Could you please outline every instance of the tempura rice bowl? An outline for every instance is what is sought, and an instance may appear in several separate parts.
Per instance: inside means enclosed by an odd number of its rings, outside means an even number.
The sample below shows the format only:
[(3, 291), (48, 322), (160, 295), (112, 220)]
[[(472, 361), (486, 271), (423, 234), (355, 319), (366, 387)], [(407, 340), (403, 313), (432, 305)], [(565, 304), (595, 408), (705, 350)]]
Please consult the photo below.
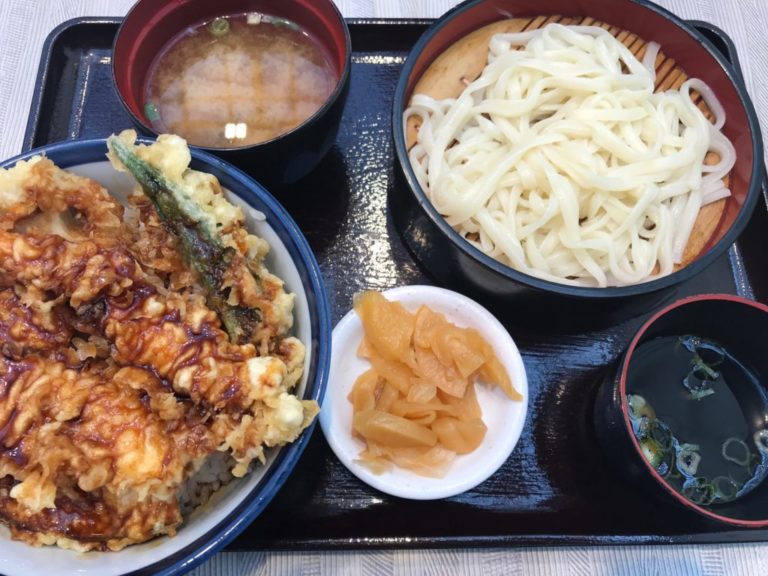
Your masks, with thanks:
[[(258, 465), (243, 478), (232, 478), (226, 458), (213, 457), (190, 479), (181, 498), (186, 518), (174, 537), (162, 537), (115, 552), (95, 552), (79, 553), (50, 546), (37, 548), (23, 542), (11, 540), (8, 528), (0, 525), (0, 573), (10, 576), (29, 576), (55, 574), (107, 575), (126, 574), (182, 574), (209, 558), (250, 524), (275, 495), (296, 464), (312, 433), (314, 422), (295, 442), (279, 449), (268, 449), (265, 465)], [(304, 373), (296, 389), (297, 396), (321, 402), (327, 381), (330, 349), (330, 321), (327, 298), (318, 266), (306, 241), (293, 220), (268, 192), (240, 171), (210, 154), (192, 149), (192, 168), (214, 174), (228, 192), (228, 199), (245, 210), (248, 229), (268, 240), (271, 250), (266, 263), (285, 281), (287, 289), (295, 293), (294, 316), (294, 334), (308, 346)], [(119, 199), (123, 199), (135, 188), (135, 181), (128, 175), (117, 172), (106, 158), (106, 142), (102, 139), (59, 143), (27, 152), (0, 164), (4, 169), (37, 154), (44, 154), (62, 168), (95, 179)]]

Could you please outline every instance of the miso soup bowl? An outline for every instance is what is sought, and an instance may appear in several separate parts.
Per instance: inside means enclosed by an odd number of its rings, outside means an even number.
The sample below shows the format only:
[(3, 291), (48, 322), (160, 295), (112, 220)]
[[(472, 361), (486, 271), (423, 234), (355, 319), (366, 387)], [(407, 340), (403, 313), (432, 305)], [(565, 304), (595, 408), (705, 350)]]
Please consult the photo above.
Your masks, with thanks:
[[(646, 459), (633, 432), (627, 399), (627, 383), (631, 374), (641, 366), (635, 357), (635, 351), (642, 344), (656, 338), (668, 336), (696, 335), (716, 342), (757, 375), (764, 397), (768, 398), (768, 355), (765, 350), (768, 339), (768, 305), (727, 294), (697, 295), (679, 300), (657, 312), (635, 334), (626, 351), (616, 364), (609, 369), (597, 393), (594, 414), (594, 422), (598, 440), (604, 456), (625, 479), (644, 490), (649, 500), (660, 499), (670, 506), (682, 507), (712, 521), (743, 528), (758, 528), (768, 526), (768, 479), (764, 479), (755, 489), (730, 502), (703, 506), (695, 504), (683, 496), (668, 483)], [(768, 428), (768, 414), (757, 415), (746, 413), (746, 417), (755, 419), (755, 428)]]
[[(760, 195), (763, 173), (761, 136), (755, 112), (740, 74), (700, 30), (654, 3), (643, 0), (549, 0), (470, 0), (460, 4), (438, 19), (422, 36), (409, 54), (395, 90), (392, 121), (394, 142), (400, 179), (391, 191), (391, 206), (395, 222), (410, 249), (426, 271), (439, 283), (468, 294), (493, 308), (496, 313), (514, 317), (516, 321), (543, 326), (573, 322), (581, 327), (596, 322), (609, 325), (643, 313), (686, 294), (679, 286), (700, 274), (728, 250), (747, 224)], [(737, 159), (731, 174), (730, 187), (732, 194), (712, 238), (693, 262), (668, 276), (640, 284), (604, 288), (571, 286), (541, 279), (516, 270), (484, 253), (464, 239), (437, 211), (418, 182), (409, 160), (403, 116), (417, 83), (431, 64), (456, 42), (482, 27), (512, 16), (516, 18), (559, 17), (589, 17), (635, 34), (647, 42), (656, 41), (667, 56), (675, 60), (689, 76), (701, 78), (713, 89), (726, 111), (727, 120), (724, 131), (736, 147)], [(450, 64), (443, 62), (437, 65), (450, 69)]]
[(327, 154), (336, 138), (349, 86), (351, 44), (349, 31), (345, 21), (332, 0), (139, 0), (126, 16), (118, 31), (113, 48), (113, 78), (119, 98), (144, 135), (158, 135), (144, 112), (144, 92), (154, 59), (178, 35), (192, 26), (211, 21), (218, 17), (256, 12), (291, 20), (308, 32), (325, 50), (339, 79), (333, 91), (320, 109), (298, 126), (264, 142), (237, 147), (215, 147), (193, 146), (214, 154), (236, 165), (261, 182), (272, 187), (293, 183), (312, 171)]

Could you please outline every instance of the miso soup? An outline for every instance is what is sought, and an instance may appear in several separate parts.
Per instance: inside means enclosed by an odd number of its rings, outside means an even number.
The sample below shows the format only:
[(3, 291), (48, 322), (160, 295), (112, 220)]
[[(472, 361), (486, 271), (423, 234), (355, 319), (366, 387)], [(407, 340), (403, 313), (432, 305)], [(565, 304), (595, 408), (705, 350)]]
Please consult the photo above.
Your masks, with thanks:
[(222, 17), (191, 28), (172, 39), (152, 63), (145, 88), (144, 113), (156, 131), (176, 133), (195, 145), (210, 147), (239, 147), (269, 140), (298, 126), (319, 110), (333, 91), (339, 79), (330, 57), (318, 41), (292, 21), (268, 15), (252, 13)]
[(748, 493), (763, 481), (768, 472), (768, 403), (765, 392), (753, 371), (715, 342), (691, 335), (656, 338), (645, 343), (636, 349), (629, 367), (627, 386), (627, 397), (633, 430), (645, 457), (670, 486), (694, 503), (707, 506), (732, 501)]

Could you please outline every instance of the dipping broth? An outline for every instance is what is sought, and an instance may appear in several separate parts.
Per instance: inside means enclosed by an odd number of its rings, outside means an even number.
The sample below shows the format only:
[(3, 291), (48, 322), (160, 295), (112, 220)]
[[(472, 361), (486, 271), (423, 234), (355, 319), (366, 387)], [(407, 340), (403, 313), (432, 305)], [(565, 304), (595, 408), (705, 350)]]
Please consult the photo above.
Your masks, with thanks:
[(716, 343), (696, 336), (687, 335), (656, 338), (637, 347), (630, 365), (627, 384), (629, 412), (634, 433), (646, 458), (668, 484), (693, 503), (706, 506), (732, 501), (748, 493), (762, 481), (768, 472), (768, 430), (764, 426), (768, 412), (768, 401), (755, 373)]
[(322, 107), (334, 89), (339, 78), (331, 59), (319, 42), (294, 22), (269, 15), (253, 13), (222, 17), (190, 28), (172, 39), (151, 65), (145, 90), (145, 115), (156, 131), (180, 134), (191, 144), (208, 147), (240, 147), (270, 140), (300, 125)]

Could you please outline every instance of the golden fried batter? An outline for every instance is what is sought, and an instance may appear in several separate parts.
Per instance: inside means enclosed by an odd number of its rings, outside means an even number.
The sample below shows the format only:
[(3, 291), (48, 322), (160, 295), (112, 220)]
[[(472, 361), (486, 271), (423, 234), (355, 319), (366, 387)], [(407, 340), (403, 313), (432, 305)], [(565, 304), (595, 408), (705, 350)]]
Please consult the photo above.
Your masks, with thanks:
[(150, 200), (142, 194), (134, 194), (128, 198), (128, 202), (134, 209), (135, 225), (131, 225), (128, 229), (130, 236), (129, 245), (132, 253), (141, 267), (148, 272), (154, 272), (169, 290), (181, 290), (195, 283), (194, 274), (186, 265), (177, 250), (175, 240), (162, 224)]
[[(15, 480), (0, 493), (0, 515), (17, 528), (45, 532), (83, 541), (94, 546), (119, 549), (141, 534), (172, 533), (182, 519), (175, 496), (190, 466), (198, 466), (205, 455), (215, 449), (216, 444), (200, 413), (185, 407), (162, 387), (151, 372), (133, 367), (120, 369), (103, 364), (97, 369), (75, 369), (37, 357), (28, 357), (19, 362), (0, 359), (0, 382), (3, 388), (0, 417), (5, 424), (0, 435), (0, 476), (11, 476)], [(162, 405), (162, 410), (153, 409), (151, 398)]]
[(63, 352), (68, 346), (73, 334), (72, 330), (56, 306), (57, 300), (46, 301), (42, 292), (30, 287), (23, 291), (23, 301), (11, 290), (0, 290), (0, 351), (4, 357), (18, 359), (34, 352), (45, 353)]
[[(122, 231), (123, 208), (107, 191), (96, 182), (59, 169), (49, 159), (36, 157), (27, 161), (21, 161), (13, 168), (0, 171), (0, 230), (11, 230), (19, 220), (39, 212), (62, 216), (55, 225), (57, 232), (67, 237), (83, 237), (97, 235), (106, 238), (114, 236)], [(48, 220), (44, 219), (40, 221), (50, 228)]]
[(39, 290), (67, 296), (70, 305), (74, 308), (92, 300), (103, 292), (112, 295), (121, 294), (126, 286), (132, 285), (134, 275), (139, 273), (133, 256), (122, 246), (105, 247), (93, 240), (70, 242), (55, 234), (21, 234), (0, 231), (0, 277), (3, 285), (15, 285), (30, 286)]
[[(34, 159), (0, 173), (0, 467), (0, 519), (10, 526), (14, 537), (36, 544), (56, 544), (81, 550), (114, 550), (164, 534), (173, 535), (183, 519), (183, 492), (190, 478), (214, 455), (229, 455), (228, 467), (234, 476), (245, 475), (254, 459), (264, 459), (264, 448), (293, 441), (318, 412), (316, 403), (298, 399), (289, 392), (303, 372), (304, 346), (286, 333), (291, 324), (284, 315), (266, 313), (258, 342), (231, 344), (216, 313), (207, 307), (193, 272), (183, 262), (149, 202), (141, 196), (132, 197), (128, 215), (96, 182), (59, 170), (47, 159)], [(268, 273), (258, 259), (247, 262), (261, 271), (266, 281), (251, 290), (238, 280), (231, 284), (239, 306), (257, 301), (266, 310), (284, 310), (288, 301), (280, 280)], [(243, 252), (265, 254), (258, 241), (236, 226), (230, 232), (244, 243)]]

